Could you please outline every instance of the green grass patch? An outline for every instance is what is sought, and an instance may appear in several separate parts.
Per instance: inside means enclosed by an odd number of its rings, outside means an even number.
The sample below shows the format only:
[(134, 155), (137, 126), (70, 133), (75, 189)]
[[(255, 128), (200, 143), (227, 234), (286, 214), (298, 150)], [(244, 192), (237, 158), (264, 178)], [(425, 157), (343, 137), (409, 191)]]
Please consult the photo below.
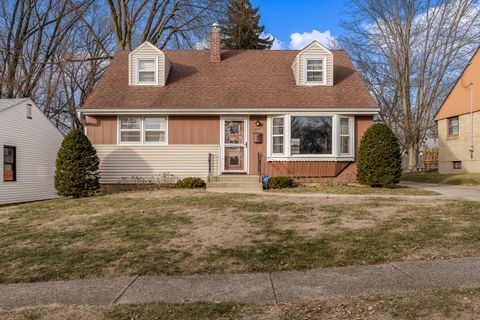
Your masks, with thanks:
[(420, 182), (427, 183), (443, 184), (458, 185), (480, 185), (480, 173), (473, 173), (451, 174), (425, 173), (406, 173), (402, 175), (401, 180), (406, 181)]

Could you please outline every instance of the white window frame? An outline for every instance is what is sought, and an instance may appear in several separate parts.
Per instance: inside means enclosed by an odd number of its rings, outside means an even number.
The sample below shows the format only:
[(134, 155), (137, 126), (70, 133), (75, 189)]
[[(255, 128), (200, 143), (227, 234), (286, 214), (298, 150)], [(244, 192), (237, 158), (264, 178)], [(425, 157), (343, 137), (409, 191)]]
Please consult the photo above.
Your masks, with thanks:
[[(354, 116), (349, 116), (332, 113), (293, 113), (289, 114), (267, 116), (267, 159), (270, 161), (355, 161), (355, 153), (354, 146), (355, 137)], [(318, 117), (332, 117), (332, 153), (330, 154), (309, 155), (295, 154), (291, 154), (291, 116)], [(284, 117), (284, 154), (273, 154), (273, 117)], [(349, 118), (350, 140), (350, 154), (340, 154), (340, 117)]]
[[(142, 123), (143, 133), (142, 135), (144, 144), (156, 144), (154, 145), (162, 144), (166, 144), (167, 142), (167, 117), (165, 116), (159, 116), (151, 115), (149, 116), (144, 116), (142, 119)], [(148, 118), (163, 118), (165, 121), (165, 128), (163, 129), (146, 129), (145, 124), (145, 119), (147, 119)], [(164, 132), (164, 137), (165, 141), (146, 141), (146, 135), (147, 131), (150, 132)]]
[[(304, 60), (304, 84), (307, 85), (313, 85), (311, 86), (320, 85), (326, 85), (326, 79), (327, 75), (326, 70), (326, 58), (324, 57), (315, 57), (311, 56), (309, 57), (305, 57)], [(312, 60), (317, 60), (322, 61), (322, 81), (308, 81), (308, 72), (316, 72), (313, 70), (308, 70), (308, 61), (314, 61)], [(316, 71), (319, 72), (321, 71)]]
[[(354, 132), (354, 117), (350, 116), (340, 115), (338, 117), (338, 155), (341, 156), (353, 156), (354, 140), (355, 139)], [(342, 153), (341, 150), (341, 140), (342, 136), (348, 136), (349, 138), (349, 152), (347, 153)], [(349, 129), (348, 135), (342, 134), (341, 131), (341, 119), (348, 119), (348, 131)]]
[[(272, 116), (271, 119), (271, 134), (272, 132), (270, 139), (269, 138), (271, 145), (271, 153), (274, 155), (284, 155), (287, 147), (285, 143), (286, 139), (286, 135), (285, 134), (286, 128), (285, 117), (283, 116)], [(274, 153), (273, 151), (274, 141), (274, 137), (283, 137), (283, 152), (281, 153)], [(281, 119), (279, 118), (283, 119), (283, 134), (274, 134), (274, 119)]]
[[(117, 115), (117, 145), (144, 145), (151, 146), (168, 145), (168, 115), (160, 115)], [(165, 118), (165, 130), (157, 129), (149, 129), (146, 131), (165, 131), (165, 141), (161, 142), (145, 142), (145, 130), (144, 119), (146, 118)], [(140, 118), (140, 124), (141, 122), (140, 131), (140, 142), (127, 142), (121, 141), (121, 131), (138, 131), (138, 129), (121, 129), (121, 117), (129, 117)]]
[[(158, 57), (138, 57), (136, 60), (136, 84), (139, 85), (147, 85), (145, 86), (152, 85), (158, 85)], [(152, 70), (140, 70), (140, 61), (142, 61), (143, 60), (153, 60), (155, 63), (155, 67), (153, 71), (155, 80), (152, 82), (144, 82), (140, 81), (140, 72), (152, 72)]]
[[(128, 144), (126, 145), (135, 144), (141, 144), (143, 139), (142, 133), (143, 129), (143, 118), (140, 116), (135, 116), (131, 115), (133, 116), (118, 116), (118, 140), (119, 144)], [(139, 118), (140, 120), (140, 128), (138, 129), (122, 129), (122, 126), (121, 119), (126, 117), (135, 118)], [(137, 130), (140, 134), (140, 139), (138, 142), (134, 141), (122, 141), (122, 132), (137, 132)]]

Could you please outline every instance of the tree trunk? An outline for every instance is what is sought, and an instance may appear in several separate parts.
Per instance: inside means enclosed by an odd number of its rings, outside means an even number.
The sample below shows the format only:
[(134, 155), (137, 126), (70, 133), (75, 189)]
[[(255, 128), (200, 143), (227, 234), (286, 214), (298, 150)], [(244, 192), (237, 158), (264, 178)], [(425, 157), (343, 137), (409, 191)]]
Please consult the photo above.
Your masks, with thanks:
[(408, 162), (407, 171), (410, 172), (415, 172), (417, 169), (418, 149), (413, 143), (408, 149)]

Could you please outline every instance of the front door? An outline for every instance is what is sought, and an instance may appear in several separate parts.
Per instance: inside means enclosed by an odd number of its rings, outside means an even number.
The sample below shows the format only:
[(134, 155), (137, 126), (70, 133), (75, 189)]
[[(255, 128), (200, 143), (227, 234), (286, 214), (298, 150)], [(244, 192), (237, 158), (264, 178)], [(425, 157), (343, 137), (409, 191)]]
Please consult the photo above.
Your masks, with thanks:
[(247, 131), (247, 119), (243, 118), (236, 118), (228, 119), (229, 118), (223, 120), (223, 159), (224, 159), (222, 168), (225, 173), (246, 173), (247, 171), (248, 138)]

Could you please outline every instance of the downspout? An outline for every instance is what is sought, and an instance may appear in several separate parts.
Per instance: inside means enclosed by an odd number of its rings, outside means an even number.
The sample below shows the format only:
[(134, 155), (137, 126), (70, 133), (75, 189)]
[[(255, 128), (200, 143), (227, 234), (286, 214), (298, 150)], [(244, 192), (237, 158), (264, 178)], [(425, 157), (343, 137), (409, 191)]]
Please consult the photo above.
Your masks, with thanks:
[(470, 84), (470, 106), (471, 124), (471, 144), (469, 148), (470, 154), (471, 159), (473, 159), (474, 147), (474, 126), (473, 107), (473, 90), (474, 84), (472, 81)]

